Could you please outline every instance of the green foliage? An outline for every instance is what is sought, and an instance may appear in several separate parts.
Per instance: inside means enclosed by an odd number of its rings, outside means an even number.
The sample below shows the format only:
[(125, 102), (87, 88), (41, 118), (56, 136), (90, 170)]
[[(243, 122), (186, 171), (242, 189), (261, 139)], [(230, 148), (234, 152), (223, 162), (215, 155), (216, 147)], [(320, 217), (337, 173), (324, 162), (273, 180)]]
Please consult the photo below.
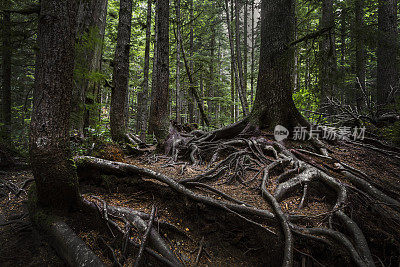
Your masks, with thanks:
[(383, 135), (393, 142), (394, 144), (399, 146), (400, 144), (400, 121), (398, 121), (391, 125), (384, 128), (383, 129)]

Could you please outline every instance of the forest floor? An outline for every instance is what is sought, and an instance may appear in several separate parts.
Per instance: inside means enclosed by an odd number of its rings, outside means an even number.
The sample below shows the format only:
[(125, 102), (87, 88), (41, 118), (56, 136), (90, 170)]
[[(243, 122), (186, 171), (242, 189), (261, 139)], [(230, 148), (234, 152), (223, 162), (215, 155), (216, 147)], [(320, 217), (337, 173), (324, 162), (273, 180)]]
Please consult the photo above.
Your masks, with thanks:
[[(281, 239), (227, 212), (199, 204), (173, 191), (160, 183), (141, 178), (129, 177), (119, 178), (111, 176), (103, 176), (99, 181), (81, 181), (80, 190), (85, 198), (91, 200), (96, 197), (106, 201), (110, 205), (127, 207), (150, 214), (153, 204), (157, 209), (158, 220), (170, 223), (180, 230), (162, 229), (158, 228), (173, 250), (187, 266), (267, 266), (280, 266), (282, 249)], [(0, 196), (0, 266), (65, 266), (40, 233), (31, 225), (27, 211), (27, 188), (17, 197), (11, 194)], [(341, 142), (334, 146), (328, 146), (331, 156), (369, 175), (377, 185), (384, 187), (391, 183), (400, 186), (400, 163), (398, 159), (355, 144)], [(120, 244), (114, 242), (113, 234), (103, 223), (99, 225), (95, 220), (80, 212), (75, 212), (73, 216), (66, 217), (67, 222), (71, 227), (103, 261), (111, 265), (113, 261), (105, 243), (114, 248), (114, 253), (120, 253)], [(207, 165), (194, 166), (190, 164), (171, 164), (170, 159), (162, 155), (143, 155), (138, 157), (124, 156), (123, 162), (150, 169), (178, 180), (187, 179), (206, 172)], [(218, 179), (210, 185), (228, 195), (259, 208), (271, 210), (259, 191), (238, 183), (224, 184)], [(299, 209), (300, 196), (288, 197), (280, 203), (283, 211), (292, 214), (314, 215), (328, 213), (331, 208), (324, 199), (324, 195), (311, 196), (305, 208)], [(9, 171), (0, 173), (0, 180), (7, 181), (20, 186), (27, 180), (32, 178), (31, 171)], [(312, 256), (316, 253), (306, 248), (301, 251), (295, 250), (296, 262), (304, 262), (307, 257), (312, 266), (339, 264), (332, 258), (321, 263)], [(365, 233), (373, 255), (380, 255), (383, 244)], [(289, 142), (284, 145), (290, 148), (309, 148), (306, 143)], [(217, 199), (222, 199), (220, 195), (193, 188), (195, 192)], [(315, 160), (314, 164), (327, 165), (320, 158), (309, 156)], [(256, 173), (249, 172), (247, 177), (242, 177), (245, 181), (251, 179)], [(133, 233), (132, 239), (139, 241), (142, 234)], [(129, 266), (134, 260), (134, 255), (126, 260), (125, 265)], [(275, 232), (279, 232), (279, 228), (263, 225)], [(12, 221), (16, 222), (1, 227), (3, 223)], [(329, 251), (318, 251), (328, 256)], [(357, 221), (369, 218), (352, 218)], [(157, 265), (148, 260), (148, 265)], [(268, 188), (273, 191), (273, 183)], [(320, 223), (316, 219), (315, 224)]]

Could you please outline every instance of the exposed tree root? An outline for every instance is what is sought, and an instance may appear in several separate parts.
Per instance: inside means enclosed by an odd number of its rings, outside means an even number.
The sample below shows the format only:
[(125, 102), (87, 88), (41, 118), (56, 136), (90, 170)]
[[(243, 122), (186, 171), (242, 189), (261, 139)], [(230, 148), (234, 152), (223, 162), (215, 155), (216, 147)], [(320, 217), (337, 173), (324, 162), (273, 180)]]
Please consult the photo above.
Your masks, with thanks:
[[(368, 242), (364, 235), (365, 226), (355, 221), (346, 212), (353, 208), (350, 197), (355, 194), (372, 205), (381, 205), (375, 212), (374, 216), (379, 216), (383, 219), (390, 218), (399, 224), (400, 202), (370, 182), (368, 176), (330, 156), (328, 151), (320, 141), (311, 139), (314, 146), (321, 154), (302, 149), (287, 149), (282, 143), (272, 142), (262, 137), (241, 138), (251, 133), (247, 121), (244, 120), (231, 126), (209, 133), (196, 132), (191, 135), (182, 135), (178, 132), (170, 134), (166, 151), (171, 157), (165, 167), (174, 167), (182, 164), (181, 172), (184, 173), (189, 161), (194, 166), (207, 164), (207, 171), (193, 178), (177, 180), (152, 170), (129, 164), (90, 157), (75, 157), (78, 168), (93, 170), (97, 172), (122, 176), (131, 176), (155, 180), (164, 184), (179, 193), (197, 202), (224, 210), (251, 224), (271, 232), (265, 225), (282, 229), (284, 247), (283, 266), (292, 266), (295, 252), (297, 251), (304, 256), (309, 254), (296, 247), (297, 240), (304, 239), (333, 247), (334, 250), (347, 252), (351, 262), (358, 266), (375, 266), (375, 260), (372, 256)], [(214, 187), (213, 185), (238, 184), (259, 191), (266, 201), (268, 209), (255, 207), (231, 196)], [(295, 197), (298, 201), (298, 212), (308, 207), (318, 195), (322, 195), (329, 211), (318, 214), (302, 215), (288, 213), (284, 208), (286, 199)], [(145, 234), (147, 225), (143, 220), (153, 216), (123, 208), (106, 206), (107, 213), (114, 218), (124, 218)], [(150, 244), (169, 262), (174, 264), (181, 263), (160, 240), (154, 242), (155, 238), (150, 230), (149, 237)], [(226, 201), (200, 194), (190, 189), (194, 187), (211, 192), (222, 197)], [(153, 156), (152, 162), (157, 161), (159, 157)]]
[(101, 260), (87, 246), (61, 218), (49, 214), (44, 210), (36, 206), (35, 203), (31, 203), (30, 212), (32, 221), (44, 232), (50, 243), (54, 248), (62, 259), (70, 266), (105, 266)]
[[(208, 163), (208, 171), (196, 177), (179, 181), (183, 185), (202, 182), (201, 186), (220, 195), (229, 200), (235, 202), (230, 197), (223, 194), (210, 185), (206, 187), (204, 183), (225, 180), (221, 183), (231, 183), (238, 182), (244, 185), (248, 185), (258, 181), (259, 174), (264, 171), (263, 177), (261, 181), (261, 191), (274, 213), (274, 218), (279, 222), (285, 237), (284, 265), (291, 264), (293, 238), (291, 232), (294, 228), (298, 232), (311, 233), (315, 237), (320, 236), (331, 239), (346, 250), (356, 264), (362, 266), (374, 266), (375, 264), (362, 230), (344, 211), (349, 204), (347, 185), (341, 181), (341, 176), (336, 177), (329, 173), (338, 171), (360, 192), (370, 197), (370, 201), (383, 204), (398, 216), (400, 212), (398, 201), (380, 190), (370, 183), (364, 177), (347, 168), (345, 164), (329, 156), (329, 152), (325, 148), (323, 143), (315, 139), (311, 139), (313, 145), (319, 150), (320, 154), (305, 150), (301, 151), (329, 163), (322, 167), (314, 162), (304, 162), (311, 158), (305, 157), (300, 160), (280, 143), (271, 142), (263, 138), (252, 137), (248, 139), (237, 138), (243, 133), (248, 121), (244, 120), (236, 124), (190, 140), (182, 143), (173, 156), (174, 159), (185, 159), (193, 144), (196, 144), (196, 152), (197, 158), (193, 159), (193, 153), (190, 157), (192, 162)], [(331, 207), (331, 212), (328, 216), (328, 221), (324, 228), (317, 227), (305, 228), (293, 224), (299, 217), (293, 215), (285, 214), (279, 205), (287, 196), (292, 195), (302, 188), (299, 207), (301, 209), (307, 205), (307, 199), (312, 197), (312, 187), (318, 191), (321, 186), (336, 194), (336, 198)], [(284, 162), (286, 166), (282, 166), (283, 171), (276, 179), (272, 181), (269, 173), (271, 169), (279, 164)], [(254, 176), (248, 181), (244, 181), (245, 172), (258, 170)], [(340, 225), (336, 231), (331, 228), (337, 228), (332, 224), (335, 217)], [(378, 214), (383, 218), (387, 217), (386, 210)], [(302, 216), (303, 220), (310, 220), (311, 216)], [(273, 193), (267, 188), (272, 182)], [(396, 155), (396, 151), (392, 151), (386, 155)], [(347, 234), (341, 233), (339, 229), (344, 229)], [(285, 169), (288, 164), (290, 169)]]
[[(143, 214), (128, 208), (120, 207), (109, 205), (105, 206), (105, 202), (101, 201), (105, 207), (102, 213), (104, 220), (108, 223), (112, 225), (123, 234), (126, 234), (126, 232), (119, 228), (115, 221), (108, 218), (108, 216), (112, 216), (115, 219), (121, 221), (125, 223), (125, 225), (129, 223), (133, 225), (137, 230), (143, 234), (143, 236), (147, 236), (146, 240), (148, 239), (151, 246), (164, 258), (175, 266), (180, 266), (181, 264), (178, 259), (171, 250), (169, 246), (155, 229), (151, 228), (147, 234), (148, 225), (140, 215)], [(83, 199), (83, 205), (86, 207), (95, 211), (99, 208), (96, 203)], [(146, 248), (144, 245), (142, 251)], [(129, 237), (127, 240), (130, 241)], [(150, 219), (151, 221), (151, 214)]]

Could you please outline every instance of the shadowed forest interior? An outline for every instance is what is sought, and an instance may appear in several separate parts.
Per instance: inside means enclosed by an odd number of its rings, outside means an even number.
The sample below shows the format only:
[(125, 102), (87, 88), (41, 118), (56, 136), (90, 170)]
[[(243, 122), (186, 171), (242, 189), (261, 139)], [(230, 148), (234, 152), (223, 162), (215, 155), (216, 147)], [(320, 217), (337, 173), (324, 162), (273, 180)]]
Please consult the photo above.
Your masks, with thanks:
[(0, 266), (374, 266), (400, 266), (400, 79), (399, 4), (397, 0), (42, 0), (2, 0), (0, 4), (0, 67), (1, 71), (0, 132)]

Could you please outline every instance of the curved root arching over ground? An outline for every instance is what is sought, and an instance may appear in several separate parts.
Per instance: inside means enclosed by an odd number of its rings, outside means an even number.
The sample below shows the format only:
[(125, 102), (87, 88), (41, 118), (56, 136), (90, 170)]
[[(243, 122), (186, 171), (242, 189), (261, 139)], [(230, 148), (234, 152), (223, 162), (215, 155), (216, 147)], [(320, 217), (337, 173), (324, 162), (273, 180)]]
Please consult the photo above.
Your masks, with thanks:
[[(167, 142), (167, 151), (171, 156), (169, 165), (182, 165), (182, 174), (190, 161), (193, 167), (207, 163), (207, 170), (200, 175), (179, 181), (151, 170), (124, 163), (119, 163), (91, 157), (77, 157), (79, 168), (90, 168), (117, 175), (137, 175), (162, 182), (174, 190), (198, 202), (222, 209), (250, 223), (282, 237), (284, 246), (282, 266), (292, 266), (295, 250), (301, 253), (296, 247), (296, 240), (305, 239), (323, 245), (328, 245), (346, 253), (352, 264), (359, 266), (375, 266), (380, 260), (372, 255), (361, 226), (353, 220), (353, 216), (348, 211), (352, 209), (352, 199), (357, 199), (365, 205), (372, 205), (378, 221), (388, 219), (393, 226), (388, 232), (398, 234), (400, 202), (389, 193), (370, 182), (367, 175), (339, 161), (325, 153), (321, 154), (301, 149), (289, 149), (280, 143), (271, 141), (261, 136), (243, 138), (240, 133), (245, 127), (245, 123), (241, 122), (228, 128), (209, 133), (196, 132), (185, 135), (173, 130)], [(214, 187), (222, 184), (239, 184), (259, 191), (270, 209), (264, 209), (255, 207), (222, 192)], [(318, 214), (300, 213), (315, 194), (325, 194), (324, 199), (329, 208), (327, 212)], [(162, 240), (152, 241), (158, 244), (157, 251), (161, 249), (166, 263), (176, 262), (176, 258), (168, 250)], [(284, 201), (290, 197), (299, 199), (298, 212), (290, 213), (284, 207)], [(221, 196), (218, 199), (200, 194), (197, 190), (205, 190)], [(114, 208), (109, 211), (114, 217), (125, 212)], [(323, 164), (317, 164), (313, 159), (320, 159)], [(142, 230), (147, 229), (141, 222)], [(327, 152), (320, 147), (320, 151)], [(150, 240), (159, 238), (154, 236)], [(105, 203), (103, 208), (107, 210)]]

